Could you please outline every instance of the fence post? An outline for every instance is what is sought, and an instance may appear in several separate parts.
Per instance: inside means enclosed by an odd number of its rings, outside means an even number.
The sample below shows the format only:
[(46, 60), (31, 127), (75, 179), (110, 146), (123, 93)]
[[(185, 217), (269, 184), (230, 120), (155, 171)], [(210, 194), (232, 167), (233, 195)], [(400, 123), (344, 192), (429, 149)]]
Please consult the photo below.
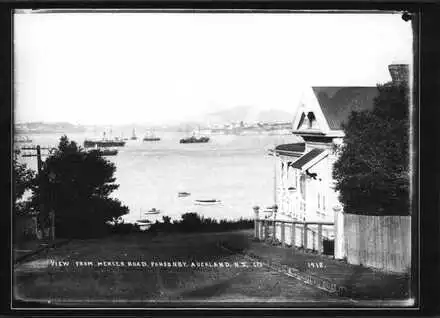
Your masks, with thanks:
[(318, 254), (322, 254), (322, 243), (323, 245), (322, 238), (322, 224), (318, 224), (318, 239), (317, 246)]
[(337, 259), (342, 259), (346, 256), (346, 252), (344, 226), (344, 215), (342, 212), (342, 206), (338, 205), (337, 205), (333, 207), (333, 209), (335, 218), (334, 221), (334, 230), (335, 234), (334, 245), (334, 257)]
[(267, 220), (265, 220), (263, 224), (264, 224), (264, 238), (266, 241), (269, 237), (269, 225)]
[(295, 234), (296, 228), (296, 223), (292, 222), (291, 233), (291, 243), (293, 248), (295, 248), (296, 242), (296, 232)]
[(283, 248), (285, 245), (285, 223), (283, 222), (281, 222), (281, 241)]
[(260, 207), (257, 206), (253, 207), (254, 213), (254, 234), (255, 238), (260, 239), (260, 238), (259, 229), (260, 231), (259, 222), (260, 222), (259, 217), (259, 208)]
[(277, 211), (277, 207), (278, 206), (274, 205), (273, 210), (273, 216), (274, 214), (273, 223), (273, 233), (272, 242), (275, 243), (276, 239), (276, 227)]
[(304, 222), (304, 226), (303, 229), (304, 227), (303, 238), (303, 245), (305, 250), (307, 249), (308, 245), (307, 224), (308, 223)]

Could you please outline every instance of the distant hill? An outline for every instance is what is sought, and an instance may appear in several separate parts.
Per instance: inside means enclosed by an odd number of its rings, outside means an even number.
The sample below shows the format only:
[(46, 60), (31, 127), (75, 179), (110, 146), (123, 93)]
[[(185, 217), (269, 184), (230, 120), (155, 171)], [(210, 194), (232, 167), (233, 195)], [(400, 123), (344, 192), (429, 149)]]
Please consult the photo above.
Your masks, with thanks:
[(252, 106), (237, 106), (232, 108), (207, 114), (205, 117), (205, 120), (213, 123), (223, 123), (244, 121), (245, 122), (287, 122), (292, 121), (293, 117), (293, 113), (291, 113), (281, 110), (276, 109), (262, 110)]
[(15, 129), (17, 133), (50, 133), (59, 132), (63, 133), (64, 132), (68, 133), (77, 132), (82, 132), (87, 131), (87, 127), (79, 125), (75, 125), (67, 122), (53, 122), (49, 123), (43, 122), (30, 122), (26, 123), (19, 123), (15, 124)]
[(289, 112), (284, 111), (282, 110), (273, 109), (269, 110), (264, 110), (259, 112), (258, 115), (258, 121), (263, 122), (291, 122), (293, 119), (294, 114)]

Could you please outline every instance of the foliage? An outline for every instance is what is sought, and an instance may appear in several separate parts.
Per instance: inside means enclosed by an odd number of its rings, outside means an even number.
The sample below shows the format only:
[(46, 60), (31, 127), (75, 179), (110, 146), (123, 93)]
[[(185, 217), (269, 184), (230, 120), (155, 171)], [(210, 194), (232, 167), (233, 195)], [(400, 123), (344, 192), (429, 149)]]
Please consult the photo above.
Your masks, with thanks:
[(163, 222), (155, 222), (148, 231), (155, 232), (183, 232), (187, 233), (192, 232), (217, 232), (252, 228), (254, 224), (253, 220), (240, 219), (235, 221), (223, 220), (218, 221), (214, 219), (201, 217), (196, 213), (186, 213), (182, 215), (182, 220), (178, 221), (176, 220), (171, 223), (169, 217), (163, 216)]
[(340, 150), (340, 155), (334, 166), (333, 176), (336, 181), (336, 188), (340, 193), (340, 200), (343, 204), (345, 212), (356, 214), (403, 215), (409, 214), (409, 184), (410, 180), (409, 171), (409, 100), (407, 87), (403, 85), (398, 86), (391, 83), (377, 86), (379, 93), (374, 102), (374, 107), (372, 111), (352, 112), (347, 123), (343, 126), (345, 134), (344, 144)]
[(127, 223), (122, 223), (124, 222), (116, 224), (115, 225), (110, 227), (110, 229), (111, 233), (118, 234), (126, 235), (128, 234), (139, 233), (141, 232), (140, 228), (137, 224)]
[(105, 223), (128, 213), (128, 208), (122, 205), (120, 201), (109, 197), (112, 192), (118, 188), (113, 175), (116, 169), (115, 165), (104, 158), (96, 151), (86, 152), (74, 142), (63, 136), (55, 153), (47, 158), (43, 166), (43, 173), (35, 180), (32, 200), (34, 205), (43, 204), (45, 211), (55, 210), (56, 222), (56, 236), (61, 237), (87, 237), (100, 235), (108, 231)]
[(26, 190), (31, 189), (35, 175), (35, 171), (27, 167), (27, 165), (19, 162), (18, 157), (20, 154), (20, 150), (15, 150), (13, 154), (13, 182), (14, 186), (13, 190), (13, 194), (15, 206), (15, 213), (20, 215), (26, 213), (27, 209), (28, 202), (21, 200)]

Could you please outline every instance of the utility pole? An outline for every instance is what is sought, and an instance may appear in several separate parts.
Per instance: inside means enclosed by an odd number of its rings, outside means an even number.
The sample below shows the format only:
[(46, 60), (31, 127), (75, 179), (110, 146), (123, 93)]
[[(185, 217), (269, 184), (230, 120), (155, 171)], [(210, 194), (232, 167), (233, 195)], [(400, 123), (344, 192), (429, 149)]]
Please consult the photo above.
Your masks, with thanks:
[[(48, 214), (42, 199), (43, 194), (45, 194), (45, 190), (43, 185), (40, 181), (40, 198), (39, 202), (40, 210), (40, 221), (42, 216), (45, 221), (49, 216), (51, 226), (50, 233), (50, 237), (53, 241), (55, 238), (55, 214), (52, 209)], [(31, 153), (21, 155), (24, 157), (32, 157), (37, 156), (37, 175), (40, 180), (41, 177), (43, 169), (43, 163), (41, 153), (42, 149), (48, 150), (50, 155), (55, 148), (44, 147), (40, 147), (40, 145), (35, 145), (37, 146), (25, 147), (20, 148), (23, 150), (36, 150), (36, 154)], [(46, 226), (46, 221), (42, 223)], [(44, 235), (44, 228), (43, 233)]]

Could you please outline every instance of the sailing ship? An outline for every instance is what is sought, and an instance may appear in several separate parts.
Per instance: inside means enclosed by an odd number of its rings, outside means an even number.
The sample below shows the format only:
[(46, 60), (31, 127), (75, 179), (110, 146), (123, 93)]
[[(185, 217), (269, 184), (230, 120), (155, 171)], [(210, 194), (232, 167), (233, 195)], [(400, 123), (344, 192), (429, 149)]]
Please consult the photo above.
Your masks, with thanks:
[[(209, 142), (210, 138), (206, 136), (196, 136), (195, 132), (192, 133), (194, 134), (190, 137), (180, 139), (180, 143), (205, 143)], [(200, 126), (198, 129), (198, 135), (200, 135)]]
[(97, 148), (108, 147), (121, 147), (125, 146), (125, 141), (118, 138), (113, 139), (113, 138), (108, 139), (105, 132), (103, 132), (103, 138), (98, 140), (86, 139), (83, 144), (85, 148), (92, 148), (99, 147)]
[(147, 132), (143, 139), (143, 141), (159, 141), (160, 139), (161, 138), (155, 135), (155, 134), (151, 132)]

